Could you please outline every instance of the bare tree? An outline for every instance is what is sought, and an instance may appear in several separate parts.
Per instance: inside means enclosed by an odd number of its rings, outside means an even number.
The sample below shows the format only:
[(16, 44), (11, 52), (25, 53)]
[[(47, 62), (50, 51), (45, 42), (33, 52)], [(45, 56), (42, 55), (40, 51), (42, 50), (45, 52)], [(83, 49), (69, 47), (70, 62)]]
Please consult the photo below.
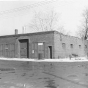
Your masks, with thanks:
[(78, 32), (79, 37), (86, 40), (88, 35), (87, 36), (88, 30), (88, 9), (87, 9), (83, 12), (82, 17), (83, 15), (83, 21), (79, 31)]
[(58, 15), (53, 11), (46, 13), (40, 13), (42, 12), (36, 13), (35, 12), (34, 19), (33, 17), (32, 21), (29, 25), (29, 26), (31, 29), (35, 29), (35, 31), (43, 31), (56, 30), (54, 29), (58, 27), (55, 26), (59, 26), (58, 23), (59, 25)]

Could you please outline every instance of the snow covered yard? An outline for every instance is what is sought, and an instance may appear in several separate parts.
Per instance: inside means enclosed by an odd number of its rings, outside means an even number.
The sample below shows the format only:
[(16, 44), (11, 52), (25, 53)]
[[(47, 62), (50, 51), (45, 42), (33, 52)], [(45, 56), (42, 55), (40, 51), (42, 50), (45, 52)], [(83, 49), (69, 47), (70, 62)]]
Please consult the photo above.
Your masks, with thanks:
[(24, 59), (16, 58), (0, 58), (0, 88), (88, 88), (88, 60), (85, 58), (80, 57), (78, 58), (73, 58), (70, 60), (69, 58), (59, 59), (48, 59), (42, 60), (28, 59), (22, 58)]
[(88, 58), (86, 57), (80, 57), (70, 58), (66, 58), (54, 59), (46, 59), (46, 58), (38, 60), (38, 59), (25, 58), (7, 58), (1, 57), (0, 60), (4, 60), (13, 61), (27, 61), (40, 62), (75, 62), (84, 61), (88, 61)]

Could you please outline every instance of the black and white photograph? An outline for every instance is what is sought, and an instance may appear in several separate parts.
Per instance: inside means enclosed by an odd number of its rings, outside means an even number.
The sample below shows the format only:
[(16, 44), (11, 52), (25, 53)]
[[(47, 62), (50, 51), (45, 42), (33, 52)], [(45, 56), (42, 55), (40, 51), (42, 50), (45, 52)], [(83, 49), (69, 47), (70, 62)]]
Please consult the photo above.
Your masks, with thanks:
[(0, 0), (0, 88), (88, 88), (88, 0)]

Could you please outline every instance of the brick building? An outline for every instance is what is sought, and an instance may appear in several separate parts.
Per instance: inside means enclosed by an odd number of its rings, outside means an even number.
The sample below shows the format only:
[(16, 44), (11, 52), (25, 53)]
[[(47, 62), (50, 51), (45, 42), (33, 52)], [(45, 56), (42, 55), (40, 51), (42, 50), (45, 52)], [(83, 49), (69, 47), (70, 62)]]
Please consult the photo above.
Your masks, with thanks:
[(78, 38), (70, 36), (64, 35), (56, 31), (46, 31), (44, 32), (38, 32), (34, 33), (20, 34), (10, 35), (4, 36), (0, 36), (0, 57), (4, 57), (17, 58), (40, 58), (38, 59), (45, 58), (60, 58), (74, 56), (84, 56), (88, 54), (88, 49), (87, 44), (88, 46), (88, 41), (86, 40), (82, 40)]

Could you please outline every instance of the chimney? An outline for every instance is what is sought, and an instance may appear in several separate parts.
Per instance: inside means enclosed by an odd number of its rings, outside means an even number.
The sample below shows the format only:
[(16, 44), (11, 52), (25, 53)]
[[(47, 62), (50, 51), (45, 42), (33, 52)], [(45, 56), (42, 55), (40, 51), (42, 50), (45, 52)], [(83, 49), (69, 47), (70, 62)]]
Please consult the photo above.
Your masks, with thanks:
[(16, 28), (15, 30), (15, 35), (19, 34), (18, 33), (18, 30)]
[(22, 28), (22, 33), (24, 34), (26, 30), (26, 27), (24, 25)]

